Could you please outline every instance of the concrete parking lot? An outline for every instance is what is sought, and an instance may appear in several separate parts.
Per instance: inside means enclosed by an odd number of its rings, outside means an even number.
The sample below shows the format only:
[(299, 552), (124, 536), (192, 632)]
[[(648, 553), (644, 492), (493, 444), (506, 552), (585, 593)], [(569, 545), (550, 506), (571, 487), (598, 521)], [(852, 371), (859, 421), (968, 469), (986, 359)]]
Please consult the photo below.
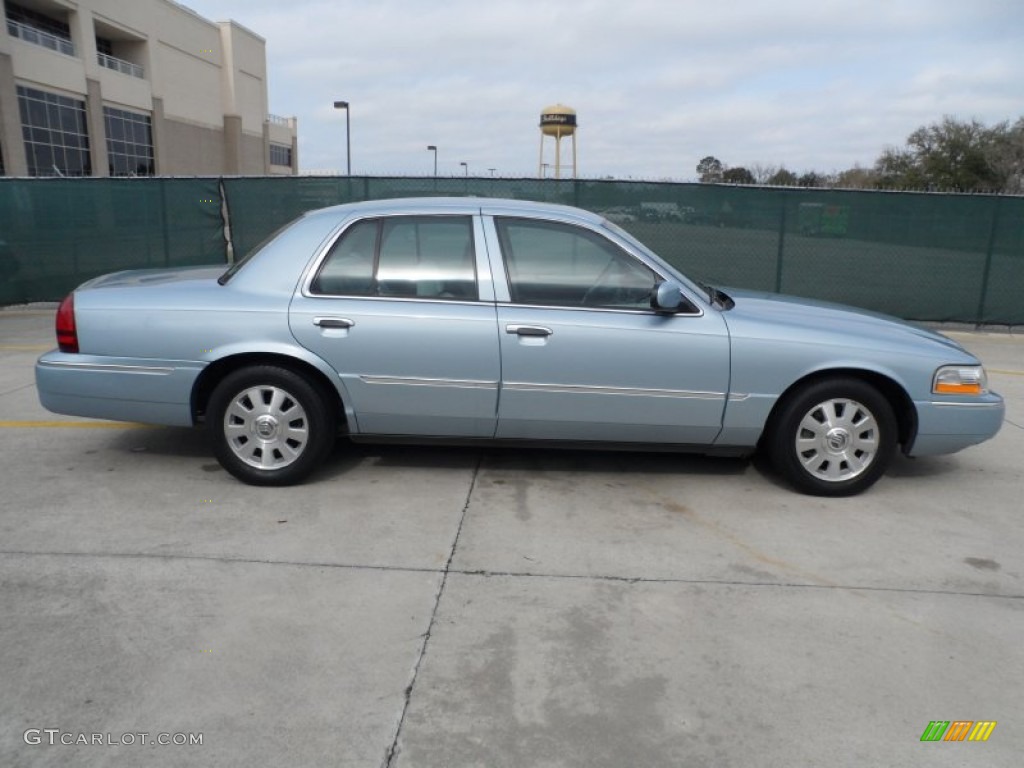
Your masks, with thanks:
[[(241, 485), (217, 466), (201, 432), (98, 422), (49, 414), (37, 404), (33, 360), (53, 343), (51, 308), (0, 309), (0, 766), (610, 766), (1019, 766), (1024, 749), (1024, 481), (1024, 337), (1008, 333), (951, 333), (989, 365), (991, 386), (1008, 398), (1007, 422), (995, 440), (953, 456), (899, 461), (874, 489), (858, 498), (827, 500), (795, 495), (753, 461), (672, 455), (340, 446), (326, 469), (301, 488), (261, 489)], [(934, 721), (997, 721), (988, 742), (921, 742), (923, 731)]]

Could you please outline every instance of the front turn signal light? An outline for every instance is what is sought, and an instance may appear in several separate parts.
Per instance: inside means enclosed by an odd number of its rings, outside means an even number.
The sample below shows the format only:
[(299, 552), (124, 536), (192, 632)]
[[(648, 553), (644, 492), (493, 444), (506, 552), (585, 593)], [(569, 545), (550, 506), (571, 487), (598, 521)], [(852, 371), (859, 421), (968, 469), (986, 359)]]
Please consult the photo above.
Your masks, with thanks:
[(981, 395), (987, 393), (987, 376), (982, 366), (943, 366), (937, 370), (933, 379), (932, 392), (936, 394), (961, 395)]

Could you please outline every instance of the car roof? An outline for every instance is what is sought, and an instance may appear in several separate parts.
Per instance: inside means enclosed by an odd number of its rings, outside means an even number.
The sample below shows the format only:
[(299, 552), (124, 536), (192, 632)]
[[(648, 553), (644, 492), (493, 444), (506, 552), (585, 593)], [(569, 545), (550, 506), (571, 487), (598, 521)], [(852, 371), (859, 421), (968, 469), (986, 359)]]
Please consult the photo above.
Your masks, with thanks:
[(328, 207), (308, 212), (305, 216), (354, 216), (408, 214), (468, 214), (483, 213), (488, 215), (529, 216), (569, 219), (596, 224), (604, 220), (600, 215), (574, 207), (544, 202), (498, 198), (466, 197), (410, 197), (365, 201)]

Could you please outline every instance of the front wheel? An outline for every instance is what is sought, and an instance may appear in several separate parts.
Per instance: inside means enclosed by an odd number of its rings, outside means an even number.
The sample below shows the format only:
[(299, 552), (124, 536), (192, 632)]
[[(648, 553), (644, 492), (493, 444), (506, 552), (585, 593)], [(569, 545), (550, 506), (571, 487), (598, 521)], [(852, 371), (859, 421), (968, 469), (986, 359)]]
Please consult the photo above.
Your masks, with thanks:
[(873, 485), (885, 471), (895, 451), (897, 440), (897, 423), (891, 404), (877, 389), (859, 379), (837, 378), (810, 383), (793, 392), (783, 401), (770, 429), (767, 442), (773, 464), (782, 476), (799, 490), (813, 495), (834, 497), (855, 495)]
[(254, 485), (288, 485), (302, 481), (320, 464), (331, 448), (334, 432), (332, 411), (316, 388), (300, 375), (290, 370), (274, 366), (256, 366), (236, 371), (223, 379), (212, 392), (207, 413), (207, 427), (211, 435), (214, 453), (222, 466), (239, 480)]

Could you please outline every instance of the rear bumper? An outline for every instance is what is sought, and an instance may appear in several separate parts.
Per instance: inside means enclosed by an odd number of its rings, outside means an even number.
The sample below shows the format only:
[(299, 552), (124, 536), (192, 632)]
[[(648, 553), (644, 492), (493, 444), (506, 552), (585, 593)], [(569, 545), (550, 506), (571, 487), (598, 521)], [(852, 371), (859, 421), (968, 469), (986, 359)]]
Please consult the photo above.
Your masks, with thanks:
[(193, 424), (191, 398), (193, 386), (206, 363), (69, 354), (53, 351), (39, 357), (35, 369), (37, 389), (41, 404), (50, 411), (66, 415), (176, 426), (189, 426)]
[(992, 438), (997, 434), (1004, 421), (1005, 407), (1002, 397), (994, 392), (972, 401), (942, 401), (916, 402), (918, 421), (917, 435), (907, 454), (914, 457), (953, 453)]

